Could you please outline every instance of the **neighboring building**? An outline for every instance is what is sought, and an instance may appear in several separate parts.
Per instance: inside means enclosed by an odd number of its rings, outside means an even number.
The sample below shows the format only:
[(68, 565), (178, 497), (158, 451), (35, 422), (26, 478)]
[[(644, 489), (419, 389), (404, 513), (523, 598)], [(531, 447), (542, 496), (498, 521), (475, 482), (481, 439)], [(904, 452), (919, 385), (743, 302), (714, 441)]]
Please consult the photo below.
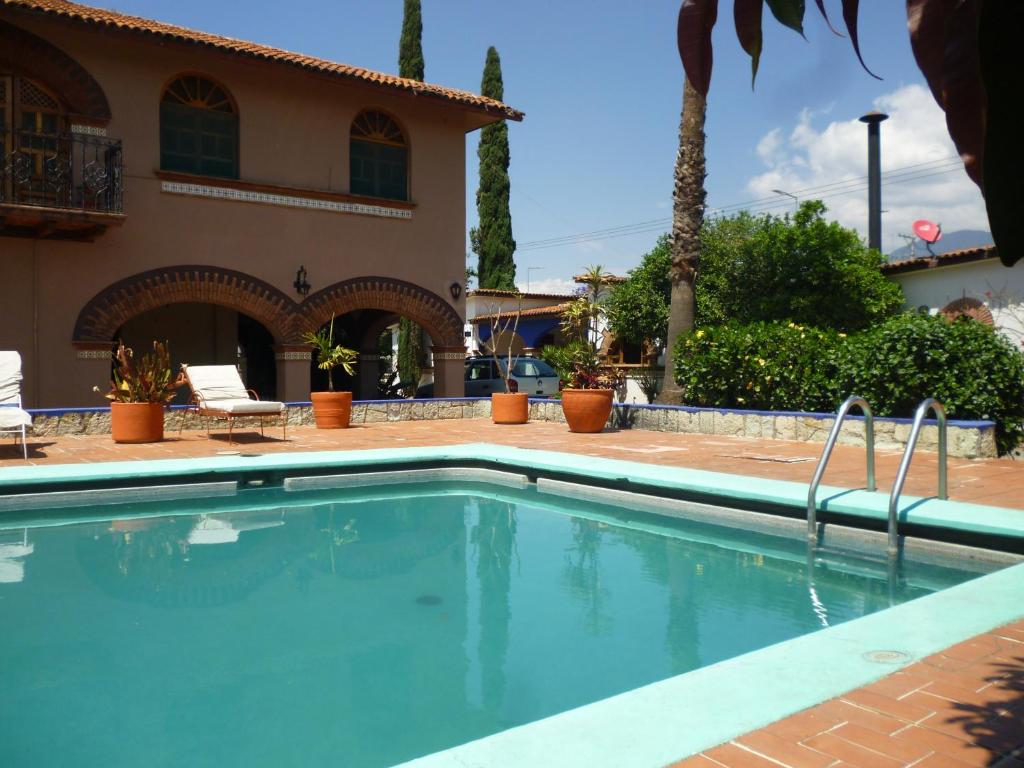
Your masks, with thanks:
[(362, 363), (352, 386), (358, 397), (375, 396), (380, 334), (401, 315), (417, 321), (431, 338), (438, 395), (461, 395), (464, 351), (465, 134), (502, 119), (521, 120), (521, 112), (481, 96), (59, 0), (0, 0), (0, 261), (2, 265), (0, 349), (17, 349), (25, 360), (24, 400), (31, 407), (92, 405), (101, 402), (91, 389), (109, 381), (111, 344), (120, 337), (141, 353), (156, 339), (169, 341), (175, 363), (240, 363), (250, 384), (265, 398), (304, 401), (319, 382), (301, 335), (336, 318), (344, 343), (360, 350)]
[[(477, 289), (469, 291), (467, 298), (467, 310), (466, 345), (469, 353), (475, 355), (489, 353), (481, 343), (491, 340), (492, 322), (500, 311), (503, 320), (514, 316), (521, 309), (521, 314), (512, 343), (513, 354), (532, 354), (549, 344), (560, 344), (565, 341), (560, 328), (562, 311), (575, 295), (567, 294), (518, 293), (493, 289)], [(508, 351), (508, 341), (498, 340), (499, 350)]]
[(1020, 348), (1024, 349), (1024, 262), (1008, 268), (1001, 264), (995, 246), (949, 252), (933, 257), (909, 259), (882, 265), (883, 273), (900, 284), (904, 293), (907, 307), (924, 309), (933, 314), (941, 313), (950, 316), (966, 314), (995, 327)]

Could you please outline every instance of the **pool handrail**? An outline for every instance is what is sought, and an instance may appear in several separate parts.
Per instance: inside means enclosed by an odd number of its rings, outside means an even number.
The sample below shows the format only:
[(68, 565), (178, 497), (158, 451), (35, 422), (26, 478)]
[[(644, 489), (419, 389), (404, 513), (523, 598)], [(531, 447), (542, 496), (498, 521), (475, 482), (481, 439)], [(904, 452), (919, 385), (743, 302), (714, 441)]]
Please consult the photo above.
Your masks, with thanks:
[(900, 463), (890, 496), (888, 510), (888, 537), (887, 554), (891, 557), (898, 555), (898, 503), (923, 422), (929, 411), (934, 411), (938, 427), (938, 498), (944, 500), (948, 498), (947, 477), (947, 445), (946, 412), (944, 406), (934, 398), (928, 398), (920, 403), (916, 411), (904, 454)]
[(837, 440), (844, 420), (852, 407), (859, 406), (864, 414), (865, 422), (866, 463), (867, 479), (866, 491), (876, 491), (873, 417), (873, 413), (866, 399), (857, 395), (851, 395), (838, 408), (834, 422), (820, 457), (808, 490), (807, 506), (808, 538), (811, 542), (817, 542), (816, 495), (832, 451)]

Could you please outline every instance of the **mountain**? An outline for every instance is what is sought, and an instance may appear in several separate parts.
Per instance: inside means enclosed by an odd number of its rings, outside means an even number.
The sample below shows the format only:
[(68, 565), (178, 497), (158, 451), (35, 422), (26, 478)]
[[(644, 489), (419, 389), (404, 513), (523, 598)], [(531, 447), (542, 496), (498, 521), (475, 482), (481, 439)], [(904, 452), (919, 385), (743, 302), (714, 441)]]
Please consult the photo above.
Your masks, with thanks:
[[(933, 251), (937, 254), (960, 250), (989, 246), (993, 244), (992, 236), (988, 231), (980, 230), (960, 230), (949, 232), (943, 232), (940, 240), (932, 246)], [(909, 244), (887, 254), (887, 261), (892, 262), (911, 258), (911, 246)], [(914, 257), (925, 257), (929, 255), (924, 241), (916, 239), (914, 243)]]

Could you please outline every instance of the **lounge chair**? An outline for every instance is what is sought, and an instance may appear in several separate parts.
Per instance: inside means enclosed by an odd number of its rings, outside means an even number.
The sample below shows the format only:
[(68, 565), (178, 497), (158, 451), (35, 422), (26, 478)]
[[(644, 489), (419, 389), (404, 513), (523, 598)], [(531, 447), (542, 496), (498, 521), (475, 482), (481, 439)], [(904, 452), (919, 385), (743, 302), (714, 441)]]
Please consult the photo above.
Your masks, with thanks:
[(20, 383), (22, 379), (20, 354), (15, 351), (0, 351), (0, 432), (9, 433), (14, 433), (16, 442), (18, 432), (21, 436), (24, 457), (27, 461), (26, 428), (32, 426), (32, 416), (23, 409), (20, 392)]
[[(234, 418), (259, 416), (261, 436), (263, 433), (263, 419), (267, 416), (278, 416), (282, 427), (282, 439), (286, 439), (286, 425), (285, 406), (282, 402), (261, 401), (254, 391), (245, 387), (237, 367), (233, 365), (214, 365), (190, 366), (182, 364), (182, 373), (192, 392), (190, 405), (204, 418), (227, 419), (229, 428), (228, 443), (232, 443)], [(209, 436), (209, 425), (207, 421), (207, 431)]]

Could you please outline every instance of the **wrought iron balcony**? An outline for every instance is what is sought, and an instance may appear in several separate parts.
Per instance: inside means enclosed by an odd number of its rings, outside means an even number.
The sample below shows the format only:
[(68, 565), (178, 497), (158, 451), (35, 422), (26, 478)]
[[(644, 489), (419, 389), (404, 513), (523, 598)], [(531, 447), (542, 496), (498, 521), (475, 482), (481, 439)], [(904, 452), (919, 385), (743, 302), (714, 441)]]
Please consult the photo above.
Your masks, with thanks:
[(50, 134), (0, 128), (0, 146), (4, 150), (0, 162), (0, 234), (61, 239), (91, 239), (113, 224), (120, 224), (123, 219), (124, 189), (123, 153), (120, 140), (81, 134)]

